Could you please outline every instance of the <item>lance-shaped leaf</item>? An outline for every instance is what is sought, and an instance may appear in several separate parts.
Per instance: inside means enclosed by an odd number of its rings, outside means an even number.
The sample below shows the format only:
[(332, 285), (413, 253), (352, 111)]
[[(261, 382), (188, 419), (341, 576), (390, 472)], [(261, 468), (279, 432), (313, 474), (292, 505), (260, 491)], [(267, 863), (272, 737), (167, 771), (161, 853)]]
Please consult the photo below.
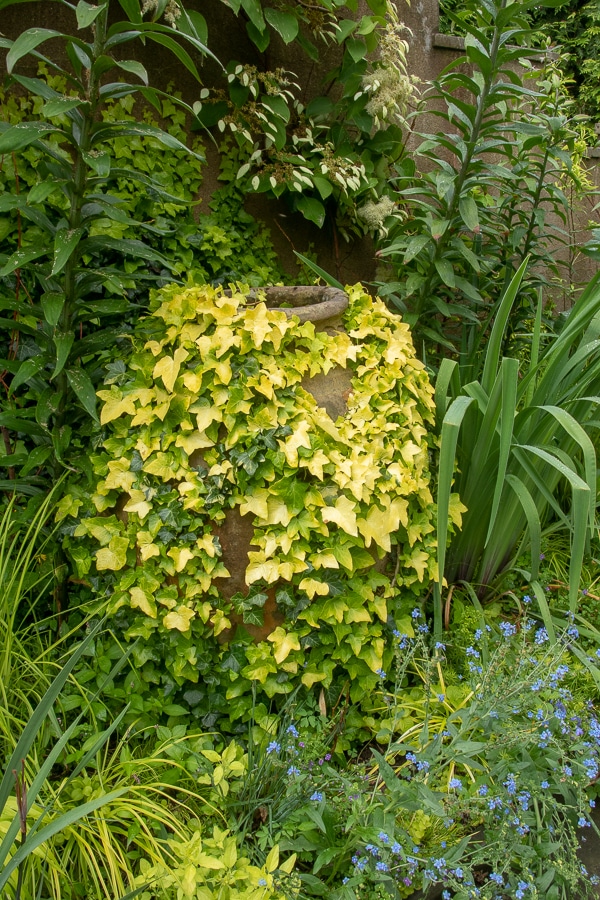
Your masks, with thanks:
[(56, 275), (61, 272), (76, 249), (84, 233), (83, 227), (70, 230), (66, 229), (61, 229), (56, 232), (54, 244), (54, 257), (51, 275)]
[(6, 67), (9, 74), (12, 72), (14, 66), (18, 60), (29, 53), (42, 43), (51, 38), (56, 37), (64, 37), (62, 33), (51, 29), (39, 28), (30, 28), (23, 32), (13, 43), (6, 57)]
[(87, 28), (92, 24), (101, 12), (103, 12), (106, 7), (106, 3), (98, 5), (90, 4), (83, 0), (79, 0), (75, 11), (77, 20), (77, 25), (79, 29)]
[(8, 128), (0, 135), (0, 154), (8, 154), (23, 149), (49, 133), (60, 131), (60, 127), (44, 122), (22, 122)]
[(96, 395), (93, 384), (85, 371), (80, 368), (67, 368), (66, 373), (69, 384), (76, 395), (79, 401), (89, 414), (97, 421), (99, 422), (96, 407)]

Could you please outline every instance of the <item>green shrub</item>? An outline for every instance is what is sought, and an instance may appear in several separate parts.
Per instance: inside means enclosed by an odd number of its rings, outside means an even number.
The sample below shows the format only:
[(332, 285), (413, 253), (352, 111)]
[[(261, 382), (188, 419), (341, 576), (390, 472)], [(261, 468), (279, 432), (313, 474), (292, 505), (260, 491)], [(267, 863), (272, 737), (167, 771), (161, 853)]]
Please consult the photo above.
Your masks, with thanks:
[[(353, 702), (367, 696), (390, 655), (384, 634), (389, 617), (394, 618), (397, 592), (421, 593), (433, 576), (436, 547), (428, 459), (433, 394), (423, 365), (415, 358), (408, 328), (358, 286), (350, 289), (345, 333), (317, 332), (311, 323), (295, 324), (281, 311), (269, 311), (262, 302), (247, 309), (245, 295), (235, 291), (231, 299), (209, 287), (170, 287), (156, 293), (153, 315), (140, 324), (130, 362), (99, 395), (102, 401), (100, 446), (92, 461), (97, 479), (91, 506), (76, 488), (61, 504), (61, 515), (79, 517), (66, 542), (81, 578), (88, 578), (116, 625), (130, 638), (142, 638), (136, 658), (145, 679), (173, 687), (199, 681), (192, 703), (197, 712), (227, 711), (233, 721), (247, 713), (253, 683), (269, 696), (289, 693), (300, 682), (306, 687), (348, 683)], [(215, 528), (222, 524), (229, 509), (253, 517), (253, 545), (244, 577), (251, 593), (222, 598), (214, 580), (228, 578)], [(301, 382), (336, 366), (350, 369), (352, 376), (346, 412), (334, 422)], [(261, 627), (269, 590), (274, 594), (281, 623), (263, 640), (254, 644), (244, 625)], [(393, 549), (396, 556), (395, 586), (373, 565)]]

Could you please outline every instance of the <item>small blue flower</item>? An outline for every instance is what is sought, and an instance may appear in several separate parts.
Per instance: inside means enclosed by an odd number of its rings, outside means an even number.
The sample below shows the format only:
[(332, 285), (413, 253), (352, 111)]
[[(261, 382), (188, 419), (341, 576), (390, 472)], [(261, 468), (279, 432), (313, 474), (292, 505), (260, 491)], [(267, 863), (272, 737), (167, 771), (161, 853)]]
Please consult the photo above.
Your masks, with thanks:
[(546, 789), (550, 786), (548, 781), (546, 780), (545, 780), (541, 782), (540, 787), (544, 789)]
[(534, 640), (537, 645), (542, 645), (549, 640), (549, 636), (547, 630), (543, 627), (537, 630), (535, 634)]
[(445, 694), (443, 693), (438, 693), (437, 696), (438, 701), (442, 703), (443, 702), (445, 701)]
[(462, 783), (460, 779), (454, 777), (452, 778), (451, 778), (448, 785), (450, 789), (462, 790)]
[(281, 745), (276, 741), (271, 741), (268, 745), (266, 749), (267, 754), (275, 753), (279, 753), (281, 749)]
[(417, 619), (421, 617), (421, 612), (418, 608), (414, 608), (411, 612), (411, 616), (413, 619)]
[(481, 629), (477, 629), (474, 634), (474, 640), (477, 641), (481, 639), (483, 635), (483, 631)]
[(492, 872), (489, 876), (489, 880), (493, 882), (499, 886), (503, 886), (504, 882), (503, 876), (501, 874)]
[[(523, 603), (528, 604), (529, 604), (533, 601), (531, 601), (531, 597), (528, 595), (524, 595), (522, 599)], [(540, 558), (543, 558), (543, 554), (542, 555), (541, 553)]]
[(578, 820), (578, 827), (591, 827), (589, 822), (585, 817), (581, 816)]
[(444, 651), (446, 650), (446, 646), (444, 642), (437, 641), (435, 645), (435, 649), (443, 652)]
[(488, 794), (488, 789), (489, 791), (488, 785), (484, 784), (478, 789), (478, 792), (479, 796), (484, 797)]
[(382, 680), (386, 678), (386, 672), (381, 668), (380, 668), (376, 670), (376, 673)]
[(514, 623), (508, 622), (501, 622), (499, 627), (504, 637), (508, 639), (510, 637), (516, 634), (516, 627)]
[(258, 880), (258, 885), (261, 886), (266, 886), (267, 884), (266, 878), (262, 877)]
[(389, 843), (390, 839), (387, 833), (386, 833), (382, 831), (378, 833), (378, 837), (381, 842), (386, 844)]
[(298, 737), (299, 733), (295, 725), (293, 723), (289, 725), (287, 729), (287, 733), (291, 734), (294, 737)]
[(508, 794), (513, 795), (516, 793), (516, 781), (515, 777), (512, 773), (508, 773), (507, 780), (503, 783), (507, 790)]
[(391, 845), (390, 849), (393, 855), (398, 855), (402, 854), (402, 846), (396, 841)]
[(480, 657), (480, 653), (474, 647), (470, 646), (466, 648), (466, 655), (474, 658), (479, 659)]
[(300, 775), (300, 769), (297, 767), (292, 765), (288, 768), (287, 773), (287, 774), (291, 776), (295, 776)]
[(376, 870), (386, 872), (389, 870), (389, 866), (384, 862), (382, 861), (378, 861), (375, 866)]
[(311, 796), (309, 800), (319, 802), (323, 800), (323, 793), (319, 791), (315, 791)]

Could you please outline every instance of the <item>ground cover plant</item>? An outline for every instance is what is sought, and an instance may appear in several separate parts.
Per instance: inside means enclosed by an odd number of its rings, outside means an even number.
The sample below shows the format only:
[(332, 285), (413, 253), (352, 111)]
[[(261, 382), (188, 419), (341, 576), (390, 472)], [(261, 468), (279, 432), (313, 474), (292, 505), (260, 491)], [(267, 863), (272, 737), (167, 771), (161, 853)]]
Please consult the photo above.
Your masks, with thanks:
[[(107, 22), (108, 4), (75, 6), (73, 33), (60, 36), (70, 64), (40, 56), (50, 32), (31, 28), (15, 41), (0, 39), (19, 92), (3, 94), (0, 220), (7, 401), (0, 413), (9, 496), (0, 525), (0, 759), (0, 888), (12, 900), (142, 897), (146, 900), (307, 900), (386, 900), (433, 888), (446, 900), (592, 897), (596, 882), (576, 858), (582, 836), (592, 832), (600, 762), (600, 632), (597, 613), (598, 279), (594, 278), (567, 316), (552, 318), (546, 302), (546, 213), (567, 214), (565, 182), (580, 182), (578, 134), (552, 64), (542, 67), (536, 84), (511, 67), (535, 41), (527, 2), (466, 4), (468, 74), (452, 65), (435, 86), (442, 127), (418, 151), (432, 166), (422, 174), (403, 146), (416, 90), (406, 69), (406, 37), (395, 11), (379, 0), (354, 22), (351, 3), (272, 5), (246, 0), (228, 4), (261, 58), (223, 61), (224, 81), (199, 89), (196, 102), (146, 87), (153, 75), (122, 52), (135, 37), (165, 45), (195, 78), (212, 42), (204, 17), (173, 2), (119, 2), (127, 23)], [(264, 231), (242, 210), (247, 192), (283, 200), (332, 239), (370, 231), (395, 270), (386, 292), (390, 305), (412, 311), (421, 363), (406, 323), (359, 287), (348, 288), (347, 334), (292, 322), (231, 281), (280, 281), (279, 267)], [(316, 60), (328, 40), (339, 50), (321, 97), (302, 106), (291, 73), (269, 71), (267, 50), (279, 40)], [(235, 508), (251, 518), (253, 543), (243, 572), (250, 590), (230, 593), (218, 530)], [(220, 140), (223, 186), (208, 213), (194, 211), (205, 132), (188, 135), (190, 123)], [(310, 392), (310, 380), (337, 368), (348, 375), (343, 414), (328, 416)], [(146, 105), (132, 104), (133, 84), (111, 81), (117, 68), (139, 83)], [(47, 479), (67, 468), (67, 479), (45, 498)], [(27, 54), (41, 67), (21, 75)]]

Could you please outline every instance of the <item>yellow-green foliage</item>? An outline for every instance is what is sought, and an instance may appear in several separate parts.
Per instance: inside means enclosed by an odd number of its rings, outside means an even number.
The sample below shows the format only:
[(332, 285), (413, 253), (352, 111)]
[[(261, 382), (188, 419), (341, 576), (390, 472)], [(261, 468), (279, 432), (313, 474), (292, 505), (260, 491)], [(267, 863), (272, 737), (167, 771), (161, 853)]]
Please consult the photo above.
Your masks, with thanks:
[(276, 845), (268, 855), (264, 867), (252, 866), (248, 858), (239, 856), (235, 837), (230, 835), (228, 831), (213, 827), (212, 836), (205, 836), (199, 826), (191, 839), (182, 841), (172, 840), (168, 842), (169, 852), (173, 857), (168, 865), (160, 863), (154, 865), (142, 860), (140, 877), (136, 880), (139, 886), (149, 886), (141, 895), (141, 900), (148, 900), (155, 897), (180, 900), (288, 900), (298, 895), (298, 884), (291, 873), (295, 862), (295, 856), (290, 857), (279, 866), (279, 850)]
[[(329, 686), (335, 677), (351, 681), (351, 697), (357, 700), (377, 684), (376, 672), (392, 660), (386, 639), (388, 616), (394, 618), (398, 593), (421, 592), (434, 576), (435, 542), (428, 462), (428, 424), (432, 418), (432, 392), (424, 366), (416, 359), (408, 327), (359, 286), (348, 288), (350, 302), (345, 318), (346, 332), (325, 333), (258, 302), (250, 306), (241, 290), (229, 297), (209, 286), (169, 287), (156, 294), (152, 315), (141, 324), (127, 368), (99, 393), (104, 440), (93, 462), (97, 477), (92, 510), (74, 493), (64, 499), (59, 515), (79, 518), (70, 549), (82, 577), (89, 577), (109, 599), (107, 608), (131, 638), (142, 638), (137, 660), (141, 667), (163, 659), (176, 684), (212, 678), (212, 699), (221, 693), (232, 717), (240, 714), (236, 698), (246, 698), (254, 681), (270, 696), (291, 691), (296, 684)], [(225, 601), (219, 595), (213, 579), (228, 576), (214, 528), (232, 507), (253, 516), (254, 536), (245, 577), (252, 595)], [(345, 414), (334, 422), (300, 382), (336, 367), (350, 368), (354, 376)], [(258, 645), (240, 628), (229, 644), (214, 639), (232, 626), (232, 611), (259, 625), (266, 594), (259, 592), (274, 584), (285, 621)], [(397, 585), (374, 569), (374, 561), (393, 551)], [(114, 512), (120, 499), (128, 520)]]

